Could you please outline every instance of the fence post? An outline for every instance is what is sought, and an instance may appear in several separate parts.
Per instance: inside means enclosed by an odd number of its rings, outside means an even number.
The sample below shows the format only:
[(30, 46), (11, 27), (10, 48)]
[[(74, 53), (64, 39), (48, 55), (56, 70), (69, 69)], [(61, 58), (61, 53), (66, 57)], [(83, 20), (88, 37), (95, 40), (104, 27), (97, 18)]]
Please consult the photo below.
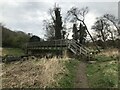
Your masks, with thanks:
[(81, 53), (81, 46), (80, 48), (80, 55)]

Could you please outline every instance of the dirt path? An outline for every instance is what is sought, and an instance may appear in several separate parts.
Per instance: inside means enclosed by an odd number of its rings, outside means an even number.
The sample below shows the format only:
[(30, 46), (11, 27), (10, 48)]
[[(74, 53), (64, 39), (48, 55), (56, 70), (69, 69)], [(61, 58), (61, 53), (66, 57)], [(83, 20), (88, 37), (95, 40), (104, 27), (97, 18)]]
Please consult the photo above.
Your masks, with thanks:
[(86, 74), (86, 63), (82, 61), (81, 60), (78, 66), (78, 67), (77, 71), (78, 69), (76, 76), (75, 82), (75, 86), (73, 87), (78, 88), (89, 88), (88, 82)]

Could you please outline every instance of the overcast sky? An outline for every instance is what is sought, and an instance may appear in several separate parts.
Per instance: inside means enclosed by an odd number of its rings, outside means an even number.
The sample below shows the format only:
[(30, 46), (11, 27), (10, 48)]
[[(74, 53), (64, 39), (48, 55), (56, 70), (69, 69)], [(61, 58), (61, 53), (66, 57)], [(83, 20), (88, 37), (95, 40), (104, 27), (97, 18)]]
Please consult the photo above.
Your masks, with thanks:
[[(27, 0), (0, 0), (0, 22), (1, 22), (7, 27), (13, 30), (18, 31), (18, 30), (23, 31), (27, 33), (32, 33), (41, 37), (42, 38), (44, 37), (45, 31), (43, 29), (43, 20), (48, 19), (49, 19), (49, 15), (48, 12), (49, 8), (53, 8), (55, 3), (59, 4), (60, 8), (61, 6), (61, 13), (64, 18), (68, 9), (69, 10), (71, 7), (75, 6), (79, 8), (85, 7), (88, 6), (89, 8), (89, 12), (86, 17), (86, 19), (85, 21), (87, 25), (89, 30), (91, 30), (91, 26), (94, 24), (95, 20), (95, 18), (103, 15), (104, 14), (109, 13), (115, 15), (117, 18), (118, 14), (118, 1), (120, 0), (114, 0), (114, 2), (111, 1), (113, 0), (68, 0), (66, 2), (62, 0)], [(83, 1), (85, 2), (80, 2)], [(91, 1), (93, 2), (90, 2)]]

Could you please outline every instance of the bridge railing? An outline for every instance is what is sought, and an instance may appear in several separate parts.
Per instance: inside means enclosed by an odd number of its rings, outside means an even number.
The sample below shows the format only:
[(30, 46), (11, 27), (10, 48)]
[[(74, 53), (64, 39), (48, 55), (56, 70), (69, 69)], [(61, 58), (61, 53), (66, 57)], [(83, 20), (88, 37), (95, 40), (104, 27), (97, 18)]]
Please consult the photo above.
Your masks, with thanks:
[(79, 46), (80, 46), (84, 49), (88, 51), (90, 51), (90, 49), (85, 47), (85, 46), (77, 42), (76, 40), (72, 39), (70, 40), (69, 41), (69, 42), (74, 43), (76, 43), (78, 47)]
[(56, 47), (54, 46), (58, 47), (62, 46), (63, 47), (67, 45), (68, 41), (69, 40), (61, 39), (59, 40), (46, 41), (34, 42), (28, 42), (27, 44), (27, 48), (38, 47)]

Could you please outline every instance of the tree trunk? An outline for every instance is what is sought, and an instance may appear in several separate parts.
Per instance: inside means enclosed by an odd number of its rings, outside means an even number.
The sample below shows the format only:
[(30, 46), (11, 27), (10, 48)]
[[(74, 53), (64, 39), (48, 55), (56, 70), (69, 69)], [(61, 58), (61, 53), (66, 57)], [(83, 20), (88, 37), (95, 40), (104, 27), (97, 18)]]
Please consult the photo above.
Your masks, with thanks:
[(82, 22), (85, 26), (86, 30), (89, 35), (95, 46), (98, 51), (99, 53), (100, 51), (100, 50), (96, 44), (92, 36), (88, 30), (88, 29), (84, 21), (84, 20), (79, 19), (77, 15), (75, 13), (74, 15), (78, 21)]
[(85, 26), (86, 30), (89, 35), (95, 46), (98, 51), (99, 53), (100, 51), (100, 50), (96, 44), (92, 36), (88, 30), (88, 29), (85, 23), (82, 21)]
[(102, 29), (100, 30), (102, 38), (104, 42), (103, 46), (104, 45), (103, 49), (104, 48), (107, 48), (106, 40), (103, 32)]

